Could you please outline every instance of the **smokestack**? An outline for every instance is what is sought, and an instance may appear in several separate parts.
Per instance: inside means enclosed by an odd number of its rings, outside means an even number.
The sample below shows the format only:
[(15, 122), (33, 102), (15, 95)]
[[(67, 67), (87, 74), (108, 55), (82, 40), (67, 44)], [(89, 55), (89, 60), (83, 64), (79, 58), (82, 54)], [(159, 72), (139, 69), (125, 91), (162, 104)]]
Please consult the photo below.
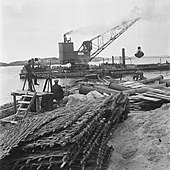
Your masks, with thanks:
[(125, 48), (122, 48), (122, 59), (123, 67), (125, 67), (126, 66), (125, 61)]

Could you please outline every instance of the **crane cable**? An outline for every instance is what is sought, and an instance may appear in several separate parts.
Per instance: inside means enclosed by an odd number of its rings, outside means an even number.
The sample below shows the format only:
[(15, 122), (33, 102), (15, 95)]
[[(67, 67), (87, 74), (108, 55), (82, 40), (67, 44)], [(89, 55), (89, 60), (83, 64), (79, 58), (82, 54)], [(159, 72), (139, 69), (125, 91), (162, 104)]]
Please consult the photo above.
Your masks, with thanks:
[(138, 19), (138, 45), (137, 50), (138, 50), (136, 54), (135, 52), (135, 57), (140, 58), (144, 56), (144, 54), (141, 50), (140, 41), (140, 24)]
[(138, 44), (140, 47), (140, 20), (138, 20)]

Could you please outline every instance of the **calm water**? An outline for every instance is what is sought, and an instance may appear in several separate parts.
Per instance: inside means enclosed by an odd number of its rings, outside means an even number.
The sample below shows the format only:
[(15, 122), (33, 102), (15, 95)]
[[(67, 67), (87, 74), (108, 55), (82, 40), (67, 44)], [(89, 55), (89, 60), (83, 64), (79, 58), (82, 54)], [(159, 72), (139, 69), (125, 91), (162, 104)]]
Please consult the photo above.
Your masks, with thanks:
[[(19, 78), (19, 74), (22, 67), (23, 66), (12, 66), (8, 67), (0, 67), (0, 105), (10, 102), (12, 102), (13, 99), (11, 95), (11, 92), (18, 90), (21, 90), (23, 86), (24, 80)], [(69, 79), (65, 78), (63, 79), (59, 79), (59, 84), (63, 86), (70, 85), (73, 81), (73, 79)], [(45, 80), (46, 79), (39, 79), (38, 82), (40, 84), (39, 86), (35, 86), (37, 92), (38, 91), (42, 91), (44, 86)], [(54, 85), (54, 80), (52, 80), (53, 82)], [(26, 87), (27, 89), (27, 86)]]
[[(23, 66), (12, 66), (8, 67), (0, 67), (0, 105), (1, 105), (12, 101), (11, 91), (12, 92), (16, 90), (21, 90), (23, 85), (24, 80), (19, 78), (19, 74), (22, 67)], [(144, 76), (148, 78), (155, 77), (159, 75), (163, 75), (164, 77), (165, 78), (170, 79), (170, 71), (153, 71), (151, 72), (144, 72)], [(132, 61), (132, 64), (151, 63), (153, 63), (153, 61), (153, 59), (151, 58), (146, 58), (144, 59), (136, 59)], [(63, 86), (70, 85), (73, 81), (73, 79), (69, 79), (65, 78), (63, 79), (59, 79), (59, 84)], [(37, 80), (40, 85), (41, 86), (36, 86), (36, 91), (42, 91), (45, 81), (44, 79)], [(164, 62), (167, 60), (169, 63), (170, 61), (170, 59), (168, 58), (162, 58), (161, 61)], [(160, 57), (159, 59), (158, 57), (154, 59), (155, 63), (159, 63), (160, 61)], [(127, 64), (129, 64), (129, 61), (127, 61)], [(53, 82), (54, 84), (54, 79)]]

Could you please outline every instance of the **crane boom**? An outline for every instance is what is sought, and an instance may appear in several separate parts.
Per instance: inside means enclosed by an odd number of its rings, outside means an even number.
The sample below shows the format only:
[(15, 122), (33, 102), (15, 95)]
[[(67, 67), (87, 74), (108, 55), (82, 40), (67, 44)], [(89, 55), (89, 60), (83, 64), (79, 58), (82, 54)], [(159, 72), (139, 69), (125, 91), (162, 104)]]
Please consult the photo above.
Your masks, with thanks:
[(75, 64), (83, 64), (88, 65), (88, 62), (95, 58), (95, 57), (107, 47), (115, 40), (121, 35), (130, 27), (137, 21), (141, 18), (137, 18), (135, 19), (123, 22), (122, 24), (115, 27), (110, 30), (103, 33), (89, 40), (84, 41), (81, 46), (77, 51), (74, 51), (74, 49), (73, 42), (71, 42), (71, 38), (69, 39), (68, 40), (67, 35), (73, 32), (73, 31), (68, 32), (64, 34), (64, 42), (59, 43), (59, 55), (60, 63), (64, 64), (71, 63), (72, 65)]
[(141, 18), (135, 18), (137, 19), (130, 20), (122, 23), (121, 25), (117, 26), (106, 32), (91, 39), (90, 41), (92, 44), (92, 46), (96, 49), (92, 51), (91, 50), (90, 58), (89, 62), (90, 61), (93, 59), (108, 46), (121, 35), (130, 27)]

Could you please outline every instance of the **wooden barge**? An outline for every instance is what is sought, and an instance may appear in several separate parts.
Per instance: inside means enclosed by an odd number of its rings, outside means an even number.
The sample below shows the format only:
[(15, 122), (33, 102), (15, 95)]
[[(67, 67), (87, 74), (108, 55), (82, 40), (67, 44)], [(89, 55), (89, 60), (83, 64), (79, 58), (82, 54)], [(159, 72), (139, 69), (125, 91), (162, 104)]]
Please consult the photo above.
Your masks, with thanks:
[[(51, 78), (78, 78), (83, 77), (88, 74), (90, 73), (103, 74), (110, 76), (114, 78), (118, 78), (122, 76), (122, 75), (133, 74), (138, 70), (149, 70), (147, 71), (156, 70), (170, 70), (170, 63), (166, 63), (162, 64), (145, 64), (137, 65), (129, 68), (127, 64), (126, 67), (122, 68), (123, 67), (115, 67), (115, 65), (111, 64), (107, 64), (96, 68), (79, 70), (72, 70), (66, 71), (68, 70), (63, 70), (62, 72), (54, 69), (50, 71), (50, 74)], [(49, 71), (41, 71), (37, 72), (36, 73), (39, 79), (46, 79), (49, 75)], [(19, 74), (21, 80), (26, 78), (26, 74), (27, 73), (23, 72)]]

